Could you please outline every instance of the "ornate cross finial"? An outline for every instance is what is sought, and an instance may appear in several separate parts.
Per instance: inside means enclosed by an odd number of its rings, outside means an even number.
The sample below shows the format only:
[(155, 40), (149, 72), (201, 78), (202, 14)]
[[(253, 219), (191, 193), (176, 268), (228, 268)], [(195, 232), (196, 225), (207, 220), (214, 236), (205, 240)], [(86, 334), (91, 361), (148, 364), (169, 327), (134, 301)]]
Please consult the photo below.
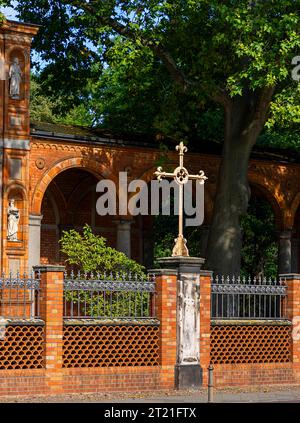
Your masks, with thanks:
[(176, 149), (179, 153), (179, 166), (175, 169), (173, 173), (163, 172), (162, 167), (158, 167), (156, 172), (154, 174), (158, 180), (162, 180), (164, 178), (173, 178), (179, 186), (179, 220), (178, 224), (179, 230), (178, 236), (175, 240), (175, 244), (172, 252), (172, 256), (189, 256), (188, 247), (187, 249), (186, 240), (183, 235), (183, 186), (190, 180), (198, 180), (200, 184), (204, 184), (207, 178), (202, 170), (200, 171), (198, 175), (189, 175), (188, 171), (183, 165), (183, 161), (184, 155), (187, 151), (187, 147), (181, 141), (180, 144), (176, 146)]

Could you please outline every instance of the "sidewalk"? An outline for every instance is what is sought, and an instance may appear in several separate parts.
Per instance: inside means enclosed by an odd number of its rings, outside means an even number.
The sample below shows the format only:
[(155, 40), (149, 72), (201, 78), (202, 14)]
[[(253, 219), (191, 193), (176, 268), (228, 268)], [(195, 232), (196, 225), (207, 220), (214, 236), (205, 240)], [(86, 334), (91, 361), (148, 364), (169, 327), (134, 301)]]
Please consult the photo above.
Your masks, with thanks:
[[(148, 393), (114, 393), (106, 394), (102, 393), (94, 394), (74, 394), (55, 396), (6, 397), (0, 398), (0, 403), (101, 403), (181, 403), (207, 403), (207, 389), (199, 389), (201, 390), (183, 391), (163, 391)], [(223, 388), (214, 390), (214, 403), (243, 403), (272, 402), (300, 402), (300, 386), (284, 385), (274, 385), (272, 386), (256, 386), (240, 388)]]

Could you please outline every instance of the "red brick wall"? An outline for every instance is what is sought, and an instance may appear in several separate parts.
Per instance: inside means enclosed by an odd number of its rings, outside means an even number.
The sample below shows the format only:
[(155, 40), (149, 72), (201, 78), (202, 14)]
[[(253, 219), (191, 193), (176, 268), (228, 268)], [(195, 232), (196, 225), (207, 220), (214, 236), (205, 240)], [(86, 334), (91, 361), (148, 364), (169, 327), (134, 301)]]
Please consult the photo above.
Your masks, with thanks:
[(63, 343), (63, 367), (73, 368), (95, 367), (158, 366), (160, 363), (159, 348), (159, 325), (141, 324), (90, 325), (70, 325), (64, 326)]
[(268, 385), (277, 384), (291, 384), (299, 382), (292, 363), (264, 363), (262, 364), (230, 364), (222, 365), (218, 364), (214, 365), (213, 375), (215, 387), (234, 386)]
[(273, 324), (269, 323), (251, 324), (245, 322), (238, 324), (225, 323), (221, 324), (215, 324), (211, 326), (211, 345), (210, 358), (212, 364), (273, 363), (288, 363), (292, 361), (292, 340), (291, 335), (292, 329), (290, 324), (281, 324), (275, 321)]
[(5, 335), (4, 339), (0, 339), (0, 370), (19, 369), (39, 369), (44, 367), (44, 326), (28, 325), (8, 325), (5, 329)]

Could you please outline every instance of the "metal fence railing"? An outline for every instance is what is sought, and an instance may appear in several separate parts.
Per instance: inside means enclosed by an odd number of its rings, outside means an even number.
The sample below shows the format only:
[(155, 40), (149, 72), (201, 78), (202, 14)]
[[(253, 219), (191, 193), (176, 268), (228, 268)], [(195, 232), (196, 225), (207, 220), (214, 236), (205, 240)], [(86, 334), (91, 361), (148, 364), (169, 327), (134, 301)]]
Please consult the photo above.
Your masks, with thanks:
[(212, 280), (211, 294), (211, 319), (286, 319), (287, 288), (284, 279), (273, 280), (265, 278), (217, 277)]
[(39, 318), (40, 314), (40, 274), (23, 275), (23, 276), (17, 273), (16, 276), (2, 274), (0, 278), (0, 315), (5, 318), (12, 319), (30, 319)]
[(71, 272), (70, 276), (65, 273), (64, 284), (64, 319), (115, 319), (132, 319), (155, 318), (155, 275), (148, 275), (144, 277), (139, 275), (101, 274), (83, 274), (79, 273), (75, 274)]

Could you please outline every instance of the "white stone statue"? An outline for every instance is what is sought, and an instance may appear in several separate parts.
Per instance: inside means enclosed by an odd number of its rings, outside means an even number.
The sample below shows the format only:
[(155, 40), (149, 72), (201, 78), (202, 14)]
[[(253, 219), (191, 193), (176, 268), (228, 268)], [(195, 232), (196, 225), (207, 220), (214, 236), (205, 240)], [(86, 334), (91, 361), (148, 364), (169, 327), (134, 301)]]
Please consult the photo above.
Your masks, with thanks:
[(16, 56), (13, 60), (13, 62), (10, 67), (9, 71), (10, 87), (10, 94), (11, 98), (15, 99), (19, 99), (20, 97), (20, 88), (22, 77), (22, 72), (19, 64), (19, 60)]
[(198, 294), (196, 287), (188, 275), (182, 276), (183, 281), (180, 281), (178, 308), (179, 307), (178, 321), (179, 327), (179, 349), (178, 364), (197, 364), (199, 361), (200, 337), (200, 310)]
[(16, 205), (14, 203), (14, 199), (9, 200), (8, 214), (8, 223), (7, 236), (8, 240), (13, 241), (18, 241), (17, 235), (18, 233), (18, 227), (20, 218), (20, 214), (18, 208), (14, 206)]

